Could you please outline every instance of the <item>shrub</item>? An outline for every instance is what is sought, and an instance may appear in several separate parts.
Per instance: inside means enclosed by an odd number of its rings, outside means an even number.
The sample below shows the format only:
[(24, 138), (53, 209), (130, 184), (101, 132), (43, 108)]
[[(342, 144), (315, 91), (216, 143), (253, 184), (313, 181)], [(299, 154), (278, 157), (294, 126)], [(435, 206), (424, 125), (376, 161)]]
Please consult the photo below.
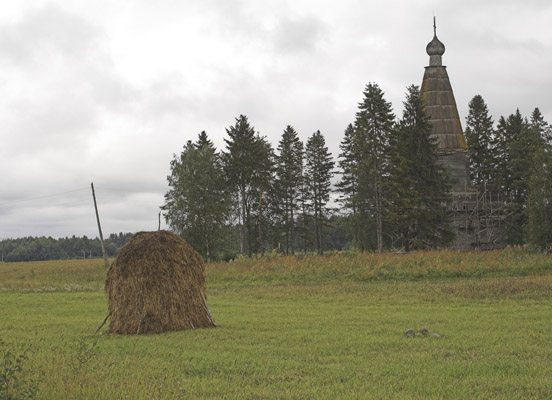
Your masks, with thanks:
[(23, 369), (24, 364), (28, 359), (28, 354), (31, 348), (30, 347), (22, 352), (14, 352), (6, 346), (0, 337), (0, 355), (2, 359), (0, 367), (0, 400), (13, 400), (33, 398), (37, 392), (37, 382), (25, 375)]

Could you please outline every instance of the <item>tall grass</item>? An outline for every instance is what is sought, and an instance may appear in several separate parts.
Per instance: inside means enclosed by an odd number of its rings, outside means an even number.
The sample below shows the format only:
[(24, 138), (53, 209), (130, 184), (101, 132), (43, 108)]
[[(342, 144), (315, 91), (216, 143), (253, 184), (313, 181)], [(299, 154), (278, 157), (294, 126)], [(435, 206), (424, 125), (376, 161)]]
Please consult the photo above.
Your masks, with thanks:
[[(552, 256), (528, 252), (523, 249), (512, 249), (479, 253), (469, 252), (440, 251), (405, 254), (381, 254), (350, 252), (339, 252), (323, 256), (270, 256), (255, 258), (243, 258), (230, 262), (211, 263), (207, 265), (207, 283), (209, 287), (226, 286), (288, 284), (318, 284), (334, 282), (418, 281), (465, 278), (517, 277), (533, 275), (544, 275), (552, 272)], [(101, 260), (72, 260), (20, 263), (0, 263), (0, 292), (63, 292), (103, 290), (106, 271)]]
[(552, 271), (552, 257), (546, 255), (528, 252), (522, 249), (511, 249), (480, 253), (471, 252), (439, 251), (404, 254), (386, 253), (382, 254), (351, 252), (339, 252), (324, 256), (282, 256), (247, 259), (243, 258), (233, 262), (210, 264), (208, 268), (208, 282), (214, 285), (280, 284), (292, 283), (297, 284), (307, 283), (312, 284), (334, 282), (412, 281), (469, 278), (520, 276), (547, 274)]
[(13, 262), (0, 263), (0, 292), (56, 292), (93, 291), (102, 290), (105, 282), (106, 270), (102, 260), (94, 259), (90, 260), (60, 260), (29, 262)]

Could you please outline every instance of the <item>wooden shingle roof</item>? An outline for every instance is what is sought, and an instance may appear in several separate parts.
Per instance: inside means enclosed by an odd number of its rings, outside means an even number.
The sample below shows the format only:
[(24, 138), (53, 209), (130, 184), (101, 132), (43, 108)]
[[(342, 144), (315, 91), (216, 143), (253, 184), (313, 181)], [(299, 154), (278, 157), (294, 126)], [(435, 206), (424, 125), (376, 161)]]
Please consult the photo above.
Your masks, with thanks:
[[(430, 66), (426, 67), (421, 88), (421, 93), (426, 103), (426, 111), (434, 128), (433, 133), (438, 140), (439, 146), (439, 150), (445, 151), (450, 150), (462, 150), (467, 148), (454, 95), (447, 72), (446, 67), (441, 65), (440, 58), (443, 53), (437, 54), (432, 53), (428, 50), (430, 56)], [(438, 63), (434, 58), (438, 56), (439, 58)], [(430, 44), (436, 40), (436, 35), (433, 40)], [(428, 45), (428, 49), (433, 48)]]
[(433, 135), (437, 140), (441, 163), (449, 167), (455, 180), (454, 190), (464, 190), (469, 184), (469, 179), (467, 147), (454, 95), (446, 67), (442, 65), (442, 56), (445, 51), (445, 47), (437, 38), (434, 24), (434, 38), (425, 49), (430, 57), (430, 64), (425, 69), (421, 89), (421, 93), (426, 105), (426, 110), (433, 128)]

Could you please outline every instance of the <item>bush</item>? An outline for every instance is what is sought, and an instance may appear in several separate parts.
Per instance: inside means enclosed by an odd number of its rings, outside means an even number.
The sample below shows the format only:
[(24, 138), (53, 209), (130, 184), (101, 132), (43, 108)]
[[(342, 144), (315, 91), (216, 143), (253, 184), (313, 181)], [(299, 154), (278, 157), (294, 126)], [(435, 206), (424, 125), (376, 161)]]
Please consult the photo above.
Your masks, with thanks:
[(0, 400), (12, 400), (33, 398), (37, 391), (37, 383), (23, 373), (23, 365), (28, 359), (28, 354), (31, 348), (30, 347), (26, 350), (20, 353), (15, 353), (6, 346), (2, 339), (0, 339), (0, 356), (3, 358), (0, 366)]

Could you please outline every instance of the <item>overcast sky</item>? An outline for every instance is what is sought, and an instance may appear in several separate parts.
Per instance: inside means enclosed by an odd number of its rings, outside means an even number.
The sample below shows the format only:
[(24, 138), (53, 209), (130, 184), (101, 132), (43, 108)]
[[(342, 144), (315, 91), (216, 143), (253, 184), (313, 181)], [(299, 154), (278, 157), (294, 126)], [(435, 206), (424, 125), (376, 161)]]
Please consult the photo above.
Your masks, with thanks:
[(186, 140), (194, 140), (203, 129), (221, 150), (226, 129), (241, 114), (247, 115), (252, 125), (276, 147), (285, 126), (293, 125), (304, 141), (319, 128), (335, 157), (347, 123), (352, 122), (366, 83), (377, 82), (400, 117), (406, 86), (420, 83), (429, 60), (424, 48), (433, 36), (432, 17), (437, 16), (437, 35), (447, 48), (442, 61), (447, 67), (463, 124), (471, 97), (481, 93), (495, 120), (516, 110), (527, 116), (538, 106), (547, 121), (552, 122), (552, 3), (548, 0), (369, 1), (363, 0), (132, 0), (124, 1), (102, 0), (19, 0), (0, 3), (0, 239), (27, 236), (98, 236), (89, 183), (95, 184), (104, 234), (157, 229), (158, 210), (168, 189), (166, 178), (173, 153), (180, 153)]

